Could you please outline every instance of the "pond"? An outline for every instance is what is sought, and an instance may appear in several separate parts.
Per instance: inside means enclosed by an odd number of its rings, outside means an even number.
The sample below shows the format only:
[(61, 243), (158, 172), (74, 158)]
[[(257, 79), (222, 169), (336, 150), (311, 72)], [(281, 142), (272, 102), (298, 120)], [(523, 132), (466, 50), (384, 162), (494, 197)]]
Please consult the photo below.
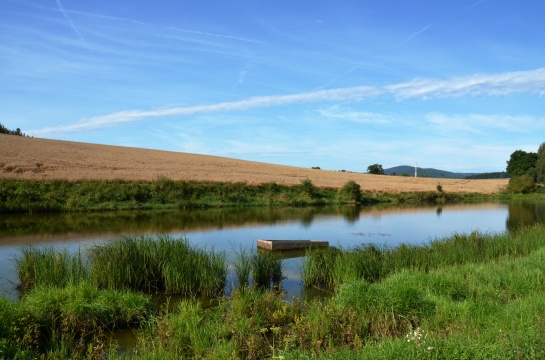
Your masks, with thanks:
[[(98, 243), (111, 240), (123, 235), (141, 235), (170, 234), (176, 237), (185, 235), (193, 245), (225, 252), (232, 258), (235, 251), (242, 249), (256, 249), (257, 239), (326, 240), (332, 246), (347, 248), (370, 243), (391, 246), (396, 246), (402, 243), (420, 244), (436, 238), (442, 238), (456, 233), (513, 231), (518, 227), (545, 221), (545, 201), (500, 201), (473, 204), (450, 204), (438, 206), (402, 207), (356, 207), (352, 206), (301, 208), (247, 208), (192, 210), (164, 212), (120, 212), (0, 215), (0, 294), (16, 301), (18, 294), (15, 288), (17, 280), (12, 259), (23, 244), (50, 245), (64, 247), (74, 250)], [(300, 258), (283, 259), (284, 288), (294, 296), (300, 291)]]

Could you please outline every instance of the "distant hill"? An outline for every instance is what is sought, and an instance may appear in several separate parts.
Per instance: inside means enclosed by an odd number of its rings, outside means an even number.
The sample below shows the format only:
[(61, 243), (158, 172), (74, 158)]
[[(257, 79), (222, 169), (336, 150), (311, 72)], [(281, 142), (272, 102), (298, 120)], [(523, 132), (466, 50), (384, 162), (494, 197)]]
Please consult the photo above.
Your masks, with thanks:
[[(441, 170), (430, 168), (421, 168), (417, 167), (417, 173), (419, 177), (439, 178), (458, 179), (464, 179), (469, 176), (474, 176), (479, 174), (477, 173), (457, 173)], [(413, 166), (402, 165), (386, 169), (384, 171), (386, 175), (393, 175), (402, 176), (407, 173), (410, 176), (414, 176), (415, 171), (415, 167)]]

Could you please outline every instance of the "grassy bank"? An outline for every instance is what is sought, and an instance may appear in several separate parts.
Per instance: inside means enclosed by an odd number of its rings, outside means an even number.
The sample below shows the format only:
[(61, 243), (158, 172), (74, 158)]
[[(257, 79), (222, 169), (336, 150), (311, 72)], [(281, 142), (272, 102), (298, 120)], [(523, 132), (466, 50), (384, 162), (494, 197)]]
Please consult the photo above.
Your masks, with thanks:
[[(236, 265), (240, 285), (229, 298), (220, 297), (218, 306), (204, 308), (194, 301), (183, 301), (171, 311), (153, 314), (145, 301), (134, 299), (121, 305), (112, 299), (130, 295), (124, 290), (98, 290), (96, 285), (86, 281), (59, 286), (36, 286), (17, 303), (0, 302), (0, 357), (34, 358), (41, 354), (46, 358), (100, 358), (177, 359), (181, 358), (210, 359), (258, 359), (262, 358), (305, 359), (315, 358), (332, 359), (532, 359), (545, 357), (545, 226), (538, 225), (507, 234), (458, 234), (422, 246), (391, 248), (370, 248), (312, 253), (325, 258), (324, 263), (335, 276), (330, 283), (331, 297), (302, 302), (299, 298), (286, 302), (282, 292), (251, 285), (248, 276), (256, 276), (264, 268), (270, 275), (278, 269), (273, 259), (255, 261), (251, 255), (240, 252)], [(140, 326), (137, 343), (129, 352), (118, 352), (98, 334), (111, 328), (103, 324), (118, 324), (122, 326)], [(107, 294), (118, 294), (105, 301), (99, 299)], [(88, 341), (81, 342), (83, 332), (90, 334)], [(108, 310), (109, 306), (124, 310), (118, 313)], [(311, 254), (306, 263), (317, 260)], [(82, 329), (74, 328), (72, 324), (81, 324)]]
[(284, 206), (291, 205), (300, 206), (342, 204), (358, 202), (363, 204), (390, 203), (441, 203), (486, 197), (485, 195), (455, 194), (440, 192), (425, 192), (396, 194), (361, 192), (359, 186), (351, 180), (341, 189), (331, 188), (318, 188), (309, 180), (303, 180), (301, 184), (292, 186), (269, 183), (257, 185), (250, 185), (243, 183), (222, 183), (183, 181), (174, 181), (164, 177), (152, 182), (96, 181), (79, 181), (75, 182), (59, 181), (12, 181), (0, 180), (0, 213), (7, 213), (90, 211), (113, 210), (162, 209), (174, 209), (239, 206)]

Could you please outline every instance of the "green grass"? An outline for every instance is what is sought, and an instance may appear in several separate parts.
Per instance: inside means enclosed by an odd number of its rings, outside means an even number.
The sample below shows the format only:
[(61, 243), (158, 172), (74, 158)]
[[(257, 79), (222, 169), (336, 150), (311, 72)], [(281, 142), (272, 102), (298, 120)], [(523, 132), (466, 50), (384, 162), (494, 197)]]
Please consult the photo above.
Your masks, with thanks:
[[(302, 302), (298, 299), (286, 301), (281, 290), (263, 290), (256, 286), (236, 288), (229, 298), (223, 297), (215, 307), (203, 308), (198, 302), (184, 300), (173, 310), (148, 318), (130, 355), (138, 359), (263, 359), (516, 359), (536, 359), (545, 357), (545, 227), (541, 225), (521, 229), (513, 234), (459, 234), (418, 247), (402, 247), (397, 251), (387, 248), (366, 248), (348, 251), (337, 249), (330, 252), (316, 252), (336, 275), (331, 297)], [(26, 313), (16, 316), (19, 306), (28, 309), (71, 309), (68, 304), (49, 306), (58, 295), (35, 295), (32, 290), (33, 301), (23, 299), (19, 305), (0, 301), (0, 351), (16, 356), (34, 345), (23, 347), (12, 341), (14, 334), (27, 341), (35, 341), (33, 326), (12, 326), (12, 319), (25, 322), (30, 318)], [(66, 319), (69, 313), (91, 329), (110, 322), (92, 305), (93, 310), (65, 312), (44, 311), (46, 319)], [(60, 358), (69, 353), (66, 340), (41, 350), (46, 358)], [(124, 354), (103, 345), (109, 359), (124, 358)], [(327, 262), (328, 253), (336, 261)], [(367, 265), (360, 265), (367, 259), (373, 260)], [(78, 329), (70, 329), (70, 333), (78, 334)], [(79, 304), (94, 303), (91, 299)], [(91, 351), (92, 356), (100, 353)]]
[(455, 234), (445, 239), (435, 239), (424, 245), (411, 245), (403, 244), (397, 247), (379, 247), (375, 245), (368, 245), (348, 250), (333, 248), (320, 249), (309, 252), (303, 262), (302, 280), (305, 285), (327, 288), (338, 286), (348, 281), (363, 279), (370, 282), (375, 282), (401, 269), (413, 269), (427, 271), (440, 267), (471, 263), (487, 262), (503, 256), (524, 256), (537, 249), (545, 246), (544, 225), (537, 225), (533, 227), (522, 227), (515, 232), (496, 234), (473, 232), (469, 234)]
[(208, 296), (221, 294), (225, 285), (227, 268), (224, 254), (192, 247), (186, 238), (174, 238), (167, 236), (159, 236), (158, 238), (146, 237), (122, 237), (116, 240), (90, 247), (83, 254), (81, 250), (73, 254), (64, 249), (56, 249), (52, 247), (22, 247), (19, 257), (14, 258), (19, 278), (19, 286), (23, 291), (38, 286), (62, 286), (78, 283), (83, 280), (88, 281), (99, 289), (127, 289), (135, 291)]
[(91, 347), (98, 342), (104, 341), (105, 334), (116, 329), (133, 326), (149, 318), (153, 312), (153, 307), (149, 298), (143, 295), (125, 291), (111, 291), (98, 290), (90, 284), (82, 282), (76, 285), (68, 285), (64, 287), (36, 287), (28, 293), (18, 303), (10, 303), (2, 298), (0, 304), (0, 315), (2, 322), (0, 329), (0, 357), (9, 358), (16, 355), (25, 358), (34, 358), (53, 349), (64, 353), (65, 357), (78, 357), (84, 354)]
[(88, 250), (91, 281), (100, 288), (117, 289), (131, 289), (136, 291), (153, 292), (159, 292), (169, 294), (186, 294), (208, 296), (215, 296), (224, 290), (227, 268), (224, 254), (192, 247), (185, 238), (175, 239), (168, 236), (161, 236), (156, 239), (148, 237), (122, 237), (116, 241), (93, 247)]
[(80, 251), (74, 254), (70, 254), (67, 249), (57, 249), (51, 246), (40, 247), (31, 245), (20, 248), (20, 254), (14, 259), (19, 279), (19, 283), (18, 288), (23, 291), (28, 290), (36, 286), (64, 286), (72, 283), (76, 283), (88, 277), (88, 270), (86, 266), (85, 261)]
[(16, 181), (0, 180), (0, 213), (63, 212), (86, 211), (159, 209), (173, 209), (245, 206), (285, 206), (289, 205), (302, 206), (356, 203), (368, 204), (385, 203), (439, 203), (468, 200), (488, 197), (484, 195), (429, 192), (392, 194), (371, 192), (361, 192), (359, 185), (350, 180), (341, 189), (316, 187), (309, 179), (304, 180), (298, 185), (282, 185), (274, 183), (251, 185), (243, 183), (176, 181), (163, 177), (151, 182), (135, 181), (96, 181), (92, 180), (71, 182), (65, 181)]
[(157, 319), (142, 337), (136, 350), (142, 359), (163, 358), (167, 359), (184, 358), (212, 359), (216, 358), (349, 359), (534, 359), (544, 357), (545, 339), (545, 247), (523, 256), (502, 256), (490, 261), (439, 267), (429, 271), (405, 269), (393, 273), (374, 284), (362, 279), (345, 283), (339, 287), (331, 298), (302, 303), (285, 301), (280, 292), (255, 290), (235, 291), (231, 298), (210, 309), (203, 309), (194, 303), (184, 302), (177, 311)]

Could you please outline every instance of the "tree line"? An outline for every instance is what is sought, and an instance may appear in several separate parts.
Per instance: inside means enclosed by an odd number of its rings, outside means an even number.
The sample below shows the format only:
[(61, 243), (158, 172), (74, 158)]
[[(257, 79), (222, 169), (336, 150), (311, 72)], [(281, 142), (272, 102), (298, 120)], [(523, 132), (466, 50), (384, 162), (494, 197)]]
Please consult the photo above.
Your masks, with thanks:
[(25, 136), (25, 134), (21, 132), (20, 128), (18, 128), (15, 130), (10, 130), (5, 127), (1, 122), (0, 125), (0, 134), (5, 134), (14, 135)]
[(507, 190), (513, 193), (528, 193), (536, 190), (536, 184), (545, 185), (545, 141), (539, 147), (536, 153), (519, 150), (514, 151), (507, 162), (507, 173), (511, 178)]

